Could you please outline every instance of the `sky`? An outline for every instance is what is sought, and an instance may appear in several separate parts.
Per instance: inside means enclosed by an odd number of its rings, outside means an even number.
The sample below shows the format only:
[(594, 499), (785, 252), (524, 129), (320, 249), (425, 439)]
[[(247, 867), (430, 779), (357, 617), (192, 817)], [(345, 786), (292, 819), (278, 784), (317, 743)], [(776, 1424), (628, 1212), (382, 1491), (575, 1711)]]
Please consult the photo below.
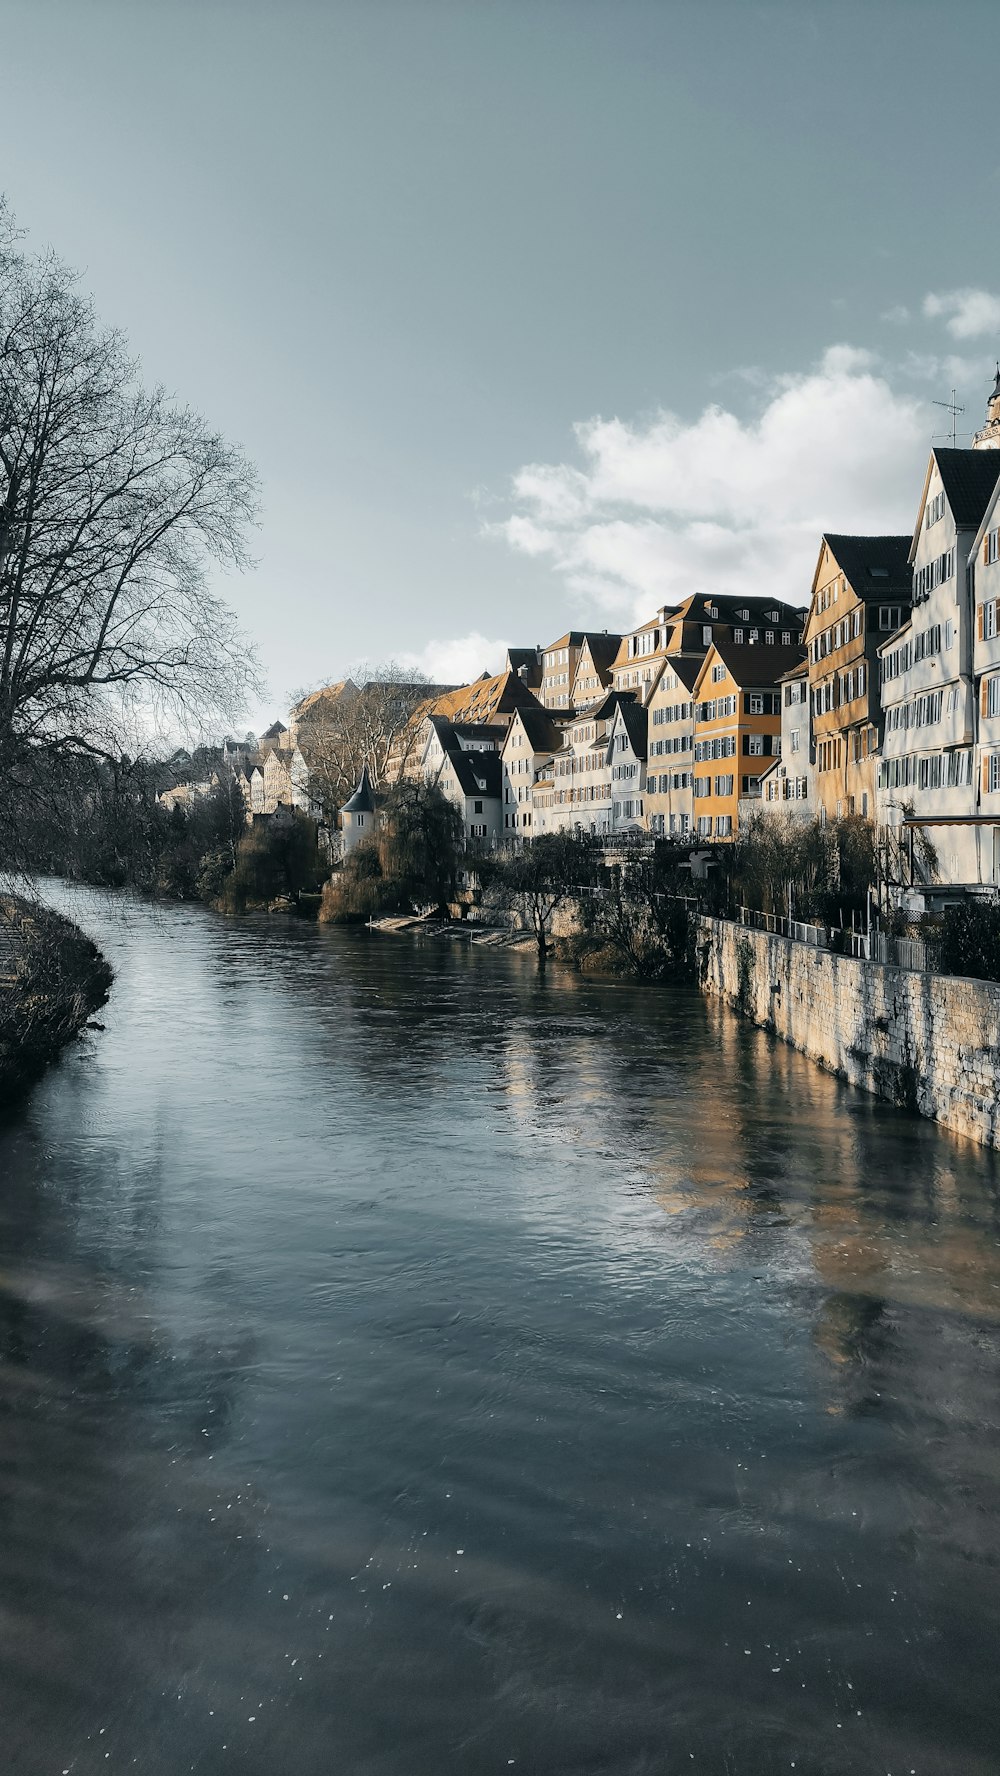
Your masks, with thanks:
[(165, 384), (246, 449), (259, 467), (264, 505), (252, 572), (221, 583), (261, 656), (270, 692), (251, 722), (286, 711), (291, 693), (390, 657), (451, 682), (500, 665), (505, 645), (545, 644), (569, 627), (622, 627), (695, 590), (764, 592), (806, 602), (822, 530), (907, 532), (912, 526), (930, 442), (948, 440), (953, 385), (960, 444), (981, 424), (1000, 344), (1000, 140), (995, 129), (996, 2), (697, 0), (26, 0), (0, 0), (5, 95), (0, 110), (0, 183), (31, 246), (52, 245), (80, 271), (103, 319), (124, 328), (149, 380)]

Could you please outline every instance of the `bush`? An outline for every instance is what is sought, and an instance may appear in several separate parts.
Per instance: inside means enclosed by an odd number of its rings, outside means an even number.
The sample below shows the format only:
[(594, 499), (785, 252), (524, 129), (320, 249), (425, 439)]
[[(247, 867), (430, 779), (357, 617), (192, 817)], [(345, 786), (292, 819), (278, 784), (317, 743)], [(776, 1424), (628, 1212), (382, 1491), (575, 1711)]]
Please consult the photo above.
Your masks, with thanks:
[(378, 843), (373, 838), (358, 845), (324, 886), (319, 911), (320, 923), (361, 923), (390, 910), (400, 910), (393, 903), (393, 886), (384, 877)]
[(279, 899), (298, 900), (301, 894), (314, 894), (318, 891), (324, 872), (318, 845), (316, 823), (300, 811), (281, 808), (273, 815), (256, 817), (238, 845), (234, 868), (226, 875), (216, 906), (221, 911), (240, 914), (255, 908), (266, 908)]
[(993, 981), (1000, 980), (1000, 907), (969, 900), (945, 909), (941, 942), (941, 967), (945, 973)]

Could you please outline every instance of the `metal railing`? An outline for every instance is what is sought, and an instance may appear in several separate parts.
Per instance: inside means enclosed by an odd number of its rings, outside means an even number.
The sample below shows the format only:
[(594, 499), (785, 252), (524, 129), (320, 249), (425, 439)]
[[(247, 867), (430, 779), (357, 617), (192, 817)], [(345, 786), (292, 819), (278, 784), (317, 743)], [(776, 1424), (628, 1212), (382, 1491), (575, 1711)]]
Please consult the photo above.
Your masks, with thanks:
[(830, 936), (826, 928), (774, 914), (765, 913), (742, 906), (737, 909), (737, 921), (745, 926), (808, 944), (816, 948), (830, 948)]
[(864, 932), (840, 928), (828, 928), (740, 906), (735, 921), (751, 929), (760, 930), (817, 948), (916, 972), (941, 972), (940, 945), (925, 940), (895, 936), (879, 930)]

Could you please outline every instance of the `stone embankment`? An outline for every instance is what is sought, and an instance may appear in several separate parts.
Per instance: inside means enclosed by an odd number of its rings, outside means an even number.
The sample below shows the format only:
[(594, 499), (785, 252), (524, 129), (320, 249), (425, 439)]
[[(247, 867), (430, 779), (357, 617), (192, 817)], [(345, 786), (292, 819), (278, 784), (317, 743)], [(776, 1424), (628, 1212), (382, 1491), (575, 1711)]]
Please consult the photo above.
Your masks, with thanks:
[(908, 970), (843, 956), (723, 920), (700, 917), (695, 941), (699, 976), (703, 989), (845, 1080), (986, 1145), (1000, 1147), (1000, 984)]
[(7, 1103), (21, 1095), (107, 1000), (113, 978), (112, 970), (91, 940), (67, 919), (50, 909), (16, 894), (0, 895), (0, 1103)]

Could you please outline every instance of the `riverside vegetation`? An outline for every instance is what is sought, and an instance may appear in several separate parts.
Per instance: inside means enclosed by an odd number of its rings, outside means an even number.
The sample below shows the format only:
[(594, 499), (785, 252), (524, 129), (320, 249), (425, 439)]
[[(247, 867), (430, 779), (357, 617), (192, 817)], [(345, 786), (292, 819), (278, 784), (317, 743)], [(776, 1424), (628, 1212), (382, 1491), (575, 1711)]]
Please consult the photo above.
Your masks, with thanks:
[[(5, 787), (0, 822), (0, 861), (11, 871), (24, 865), (41, 808), (55, 829), (58, 809), (48, 799), (53, 785), (88, 767), (101, 767), (113, 778), (162, 731), (221, 731), (245, 705), (260, 676), (230, 610), (210, 589), (215, 570), (248, 566), (247, 534), (257, 518), (257, 483), (252, 465), (191, 409), (145, 383), (121, 333), (102, 325), (72, 271), (52, 252), (30, 254), (0, 197), (0, 779)], [(82, 935), (74, 939), (45, 912), (14, 900), (3, 1016), (32, 1054), (52, 1053), (86, 1018), (97, 983), (82, 984), (97, 966)], [(0, 1054), (0, 1087), (14, 1089), (24, 1071), (9, 1038)]]

